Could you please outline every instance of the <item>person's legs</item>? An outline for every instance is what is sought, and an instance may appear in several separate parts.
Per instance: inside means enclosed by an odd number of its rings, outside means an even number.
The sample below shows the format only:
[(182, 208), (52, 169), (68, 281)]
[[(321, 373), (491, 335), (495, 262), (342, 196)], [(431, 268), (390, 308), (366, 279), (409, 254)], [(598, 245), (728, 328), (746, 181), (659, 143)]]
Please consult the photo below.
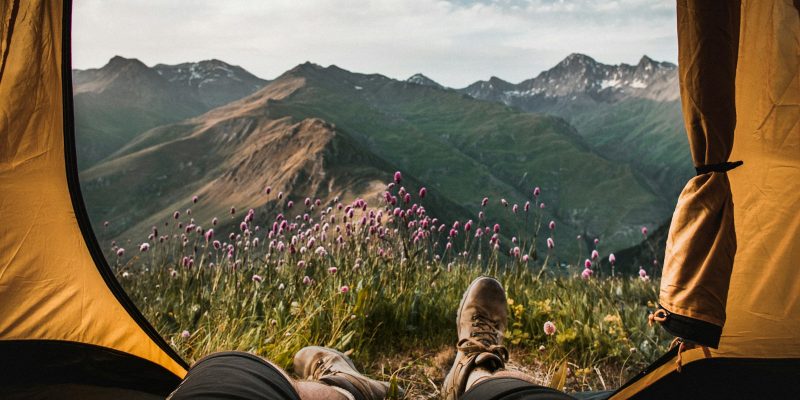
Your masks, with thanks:
[(481, 277), (472, 282), (463, 297), (457, 314), (458, 350), (453, 366), (445, 379), (442, 390), (446, 400), (490, 400), (547, 399), (564, 400), (573, 398), (561, 392), (534, 384), (532, 378), (524, 373), (504, 369), (509, 353), (502, 343), (507, 321), (507, 306), (505, 292), (501, 284), (493, 278)]
[(275, 365), (257, 356), (242, 352), (218, 352), (210, 355), (195, 363), (179, 386), (167, 399), (172, 400), (193, 400), (232, 399), (324, 400), (352, 400), (351, 396), (338, 389), (318, 382), (292, 380), (287, 373)]

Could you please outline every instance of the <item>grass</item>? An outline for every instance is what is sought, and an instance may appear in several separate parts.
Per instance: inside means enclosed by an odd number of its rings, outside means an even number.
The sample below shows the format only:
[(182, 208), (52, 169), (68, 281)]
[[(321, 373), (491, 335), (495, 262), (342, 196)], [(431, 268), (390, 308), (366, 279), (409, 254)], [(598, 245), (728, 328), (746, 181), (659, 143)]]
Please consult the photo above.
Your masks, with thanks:
[[(518, 240), (503, 244), (504, 237), (492, 233), (493, 224), (478, 218), (468, 230), (465, 223), (444, 225), (424, 212), (424, 200), (415, 195), (413, 203), (390, 205), (392, 195), (402, 199), (405, 190), (390, 184), (385, 204), (370, 208), (362, 199), (349, 204), (300, 204), (274, 212), (268, 221), (254, 221), (254, 211), (245, 215), (238, 231), (218, 240), (187, 215), (169, 221), (148, 239), (146, 251), (116, 258), (119, 279), (149, 320), (190, 362), (214, 351), (239, 349), (261, 355), (290, 370), (293, 354), (306, 345), (324, 345), (345, 352), (371, 377), (395, 381), (406, 389), (408, 398), (434, 397), (454, 356), (456, 310), (464, 290), (476, 276), (496, 275), (508, 292), (509, 323), (505, 339), (513, 358), (508, 367), (525, 371), (542, 383), (547, 385), (557, 366), (568, 364), (567, 390), (594, 390), (617, 387), (665, 351), (669, 338), (660, 330), (647, 326), (647, 314), (656, 306), (658, 283), (638, 277), (580, 277), (584, 266), (564, 265), (551, 260), (552, 249), (536, 249), (536, 234), (553, 234), (541, 226), (541, 209), (533, 206)], [(542, 328), (546, 320), (556, 324), (556, 333), (548, 336)], [(597, 272), (599, 260), (586, 260)]]

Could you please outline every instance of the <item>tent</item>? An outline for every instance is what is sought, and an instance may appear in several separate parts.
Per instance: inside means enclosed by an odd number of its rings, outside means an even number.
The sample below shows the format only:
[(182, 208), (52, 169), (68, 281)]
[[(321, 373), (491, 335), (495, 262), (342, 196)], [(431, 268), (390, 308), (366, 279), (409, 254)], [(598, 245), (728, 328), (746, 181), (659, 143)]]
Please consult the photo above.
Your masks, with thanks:
[(13, 387), (22, 389), (21, 397), (36, 396), (47, 398), (139, 398), (156, 395), (162, 398), (177, 386), (186, 371), (186, 364), (143, 317), (115, 279), (92, 232), (79, 190), (72, 121), (70, 43), (70, 3), (58, 1), (4, 1), (0, 2), (0, 116), (0, 266), (0, 393)]
[[(612, 399), (647, 398), (773, 398), (799, 392), (793, 385), (800, 380), (800, 177), (800, 3), (796, 0), (678, 0), (679, 62), (683, 111), (698, 176), (690, 180), (680, 197), (670, 230), (660, 297), (661, 310), (653, 316), (664, 328), (684, 339), (660, 359), (614, 393)], [(91, 230), (79, 189), (75, 154), (71, 84), (69, 0), (0, 0), (0, 397), (78, 398), (164, 398), (184, 377), (187, 366), (137, 310), (114, 277)]]

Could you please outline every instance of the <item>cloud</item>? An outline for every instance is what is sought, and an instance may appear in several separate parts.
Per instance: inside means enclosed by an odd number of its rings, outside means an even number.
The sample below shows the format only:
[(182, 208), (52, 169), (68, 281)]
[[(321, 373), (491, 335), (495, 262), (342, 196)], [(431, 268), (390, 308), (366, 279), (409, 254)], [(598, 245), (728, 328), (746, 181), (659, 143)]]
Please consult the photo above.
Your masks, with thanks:
[(98, 67), (114, 55), (139, 58), (147, 64), (180, 62), (216, 58), (240, 65), (261, 77), (273, 78), (296, 64), (309, 60), (323, 65), (334, 64), (358, 72), (378, 72), (396, 78), (405, 78), (419, 71), (448, 86), (459, 87), (493, 75), (515, 82), (534, 76), (573, 52), (582, 52), (608, 63), (635, 62), (645, 53), (658, 60), (676, 61), (676, 47), (674, 2), (669, 0), (621, 0), (601, 2), (586, 0), (454, 0), (450, 1), (408, 0), (359, 1), (327, 0), (211, 1), (207, 0), (141, 1), (82, 0), (74, 3), (73, 30), (74, 65), (79, 68)]

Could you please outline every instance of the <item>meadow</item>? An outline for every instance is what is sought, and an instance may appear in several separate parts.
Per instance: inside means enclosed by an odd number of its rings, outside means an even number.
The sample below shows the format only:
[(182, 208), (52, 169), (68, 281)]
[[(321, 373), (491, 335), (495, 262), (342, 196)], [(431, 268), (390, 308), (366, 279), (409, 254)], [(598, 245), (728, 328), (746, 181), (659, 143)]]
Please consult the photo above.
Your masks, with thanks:
[[(476, 199), (474, 219), (444, 223), (425, 211), (426, 188), (405, 188), (399, 171), (380, 199), (302, 199), (291, 200), (267, 187), (263, 194), (271, 199), (263, 210), (230, 210), (230, 214), (202, 222), (192, 219), (192, 209), (179, 210), (128, 250), (112, 242), (110, 260), (115, 260), (118, 278), (144, 314), (179, 352), (190, 362), (214, 351), (238, 349), (261, 355), (290, 370), (294, 352), (307, 345), (324, 345), (346, 352), (368, 376), (395, 382), (406, 390), (406, 398), (434, 398), (454, 356), (456, 308), (469, 281), (480, 275), (496, 276), (508, 293), (509, 323), (504, 342), (511, 352), (510, 368), (526, 371), (542, 384), (562, 386), (569, 391), (611, 389), (620, 385), (666, 351), (670, 339), (660, 328), (647, 325), (648, 314), (655, 309), (659, 285), (643, 268), (635, 277), (601, 272), (601, 259), (613, 266), (615, 256), (601, 253), (601, 240), (593, 240), (594, 248), (583, 249), (570, 260), (556, 260), (552, 234), (558, 227), (542, 218), (546, 195), (534, 187), (526, 204), (509, 204), (505, 199)], [(517, 223), (511, 228), (495, 224), (485, 210), (489, 201), (498, 201)], [(192, 198), (192, 208), (202, 207), (202, 199)]]

